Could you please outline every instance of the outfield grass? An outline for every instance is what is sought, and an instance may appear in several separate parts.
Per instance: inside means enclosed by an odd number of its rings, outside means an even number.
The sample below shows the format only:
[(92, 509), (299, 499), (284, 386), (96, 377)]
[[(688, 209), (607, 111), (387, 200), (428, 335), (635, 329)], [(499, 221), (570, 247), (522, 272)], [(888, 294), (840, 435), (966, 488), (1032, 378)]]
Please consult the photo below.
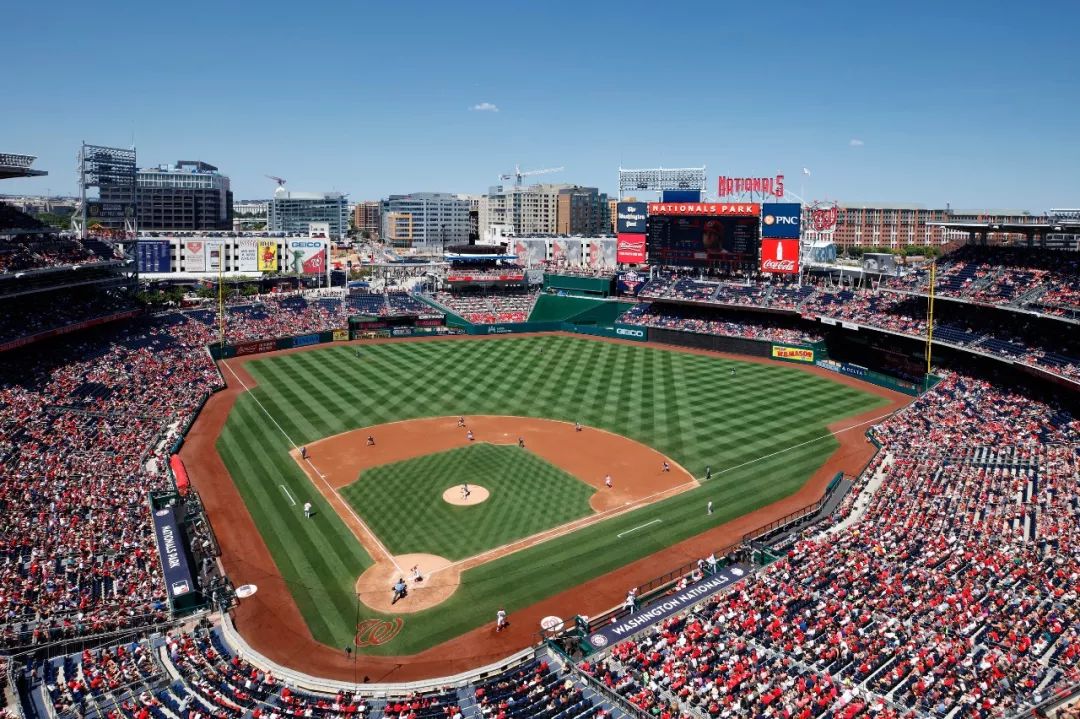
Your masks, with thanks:
[[(336, 346), (252, 361), (247, 365), (260, 386), (240, 397), (217, 446), (316, 639), (340, 647), (352, 637), (358, 610), (352, 583), (371, 561), (288, 454), (291, 443), (301, 444), (359, 427), (417, 417), (492, 414), (529, 416), (581, 422), (621, 434), (655, 448), (700, 477), (710, 464), (714, 479), (693, 490), (467, 571), (452, 599), (426, 612), (409, 615), (405, 629), (391, 643), (362, 650), (382, 654), (412, 654), (491, 620), (499, 604), (511, 612), (795, 492), (839, 445), (826, 429), (828, 423), (886, 404), (880, 397), (787, 366), (744, 362), (641, 345), (615, 344), (564, 336), (529, 336), (489, 341), (405, 342), (366, 346), (357, 360), (352, 346)], [(326, 521), (304, 523), (301, 510), (284, 500), (281, 484), (300, 502), (311, 500)], [(662, 520), (619, 539), (616, 534), (655, 519)], [(704, 513), (709, 499), (715, 503), (714, 515)], [(361, 617), (378, 616), (361, 606)]]
[[(593, 513), (588, 501), (596, 489), (531, 453), (518, 447), (482, 443), (363, 470), (358, 480), (340, 492), (392, 554), (430, 553), (454, 560), (463, 559)], [(441, 499), (445, 489), (458, 487), (464, 482), (485, 487), (491, 494), (484, 503), (472, 506), (454, 506)]]

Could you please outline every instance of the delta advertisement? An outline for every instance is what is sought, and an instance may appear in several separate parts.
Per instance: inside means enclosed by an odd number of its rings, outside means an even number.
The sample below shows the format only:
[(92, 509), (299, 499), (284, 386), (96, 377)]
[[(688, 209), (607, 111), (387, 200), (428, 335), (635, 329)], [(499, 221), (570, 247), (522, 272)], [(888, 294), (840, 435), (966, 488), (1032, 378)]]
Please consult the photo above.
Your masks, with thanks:
[(262, 272), (274, 272), (278, 271), (278, 256), (277, 243), (273, 241), (259, 241), (257, 247), (257, 271)]
[(619, 233), (617, 239), (616, 261), (620, 263), (643, 264), (646, 260), (646, 244), (647, 235), (643, 234), (629, 233)]
[(769, 238), (792, 238), (796, 239), (800, 237), (800, 233), (802, 209), (800, 203), (762, 203), (762, 236)]
[(136, 248), (137, 272), (142, 273), (168, 273), (171, 269), (171, 242), (167, 240), (138, 240)]
[(204, 241), (193, 241), (189, 240), (184, 242), (184, 246), (182, 255), (183, 261), (183, 270), (189, 272), (204, 272), (207, 270), (206, 259), (206, 247), (207, 243)]
[(778, 359), (793, 361), (814, 363), (814, 349), (783, 346), (781, 345), (772, 345), (772, 357)]
[(617, 234), (628, 233), (644, 234), (646, 230), (648, 203), (644, 202), (618, 202), (617, 207)]
[(325, 241), (303, 239), (301, 240), (289, 240), (287, 254), (285, 261), (285, 271), (298, 274), (321, 274), (326, 272), (327, 266)]
[(799, 262), (800, 244), (798, 239), (786, 239), (762, 238), (761, 245), (760, 272), (764, 273), (781, 274), (799, 274)]
[(173, 507), (167, 507), (152, 512), (158, 551), (169, 599), (174, 605), (180, 599), (193, 593), (195, 589), (186, 549), (183, 543), (183, 535)]

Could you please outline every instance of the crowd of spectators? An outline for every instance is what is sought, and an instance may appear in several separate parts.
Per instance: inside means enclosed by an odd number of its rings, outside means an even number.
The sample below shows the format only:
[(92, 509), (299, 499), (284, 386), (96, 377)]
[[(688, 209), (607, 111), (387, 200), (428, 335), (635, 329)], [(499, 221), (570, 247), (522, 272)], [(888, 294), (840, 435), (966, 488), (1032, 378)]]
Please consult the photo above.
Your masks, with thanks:
[(140, 306), (127, 291), (115, 289), (100, 290), (91, 287), (7, 298), (0, 301), (0, 344), (86, 321), (137, 310)]
[(706, 316), (689, 308), (682, 308), (673, 305), (639, 304), (626, 311), (618, 318), (617, 322), (628, 324), (677, 330), (705, 334), (753, 339), (790, 344), (806, 344), (821, 341), (822, 337), (818, 334), (790, 327), (776, 319), (765, 317), (751, 319), (743, 318), (725, 318), (718, 316)]
[(94, 242), (85, 243), (73, 237), (63, 235), (45, 225), (35, 218), (5, 203), (0, 202), (0, 274), (6, 274), (116, 259), (113, 248)]
[(810, 286), (800, 286), (796, 283), (779, 281), (770, 283), (752, 281), (748, 278), (720, 280), (673, 275), (660, 275), (647, 283), (637, 295), (643, 299), (690, 301), (700, 303), (740, 307), (757, 307), (781, 310), (796, 310), (815, 290)]
[(517, 323), (526, 322), (539, 295), (535, 292), (523, 293), (460, 293), (438, 292), (433, 295), (433, 299), (451, 312), (474, 324)]
[[(799, 539), (784, 559), (725, 593), (622, 644), (583, 668), (647, 712), (681, 716), (704, 713), (716, 717), (995, 717), (1013, 714), (1054, 695), (1054, 690), (1080, 682), (1080, 599), (1075, 579), (1080, 575), (1080, 493), (1075, 482), (1080, 468), (1080, 423), (1060, 408), (955, 372), (932, 391), (875, 429), (884, 451), (863, 476), (878, 475), (882, 482), (858, 521), (836, 532)], [(846, 503), (837, 514), (846, 513), (861, 498)]]

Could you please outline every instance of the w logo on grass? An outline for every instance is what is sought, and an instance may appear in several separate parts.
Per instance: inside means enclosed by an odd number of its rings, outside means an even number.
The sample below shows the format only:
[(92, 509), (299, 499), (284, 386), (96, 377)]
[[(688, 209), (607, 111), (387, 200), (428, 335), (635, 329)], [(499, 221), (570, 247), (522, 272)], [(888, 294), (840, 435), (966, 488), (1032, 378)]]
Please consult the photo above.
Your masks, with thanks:
[(398, 634), (404, 625), (404, 620), (398, 617), (391, 620), (369, 619), (358, 624), (354, 642), (357, 648), (386, 644)]

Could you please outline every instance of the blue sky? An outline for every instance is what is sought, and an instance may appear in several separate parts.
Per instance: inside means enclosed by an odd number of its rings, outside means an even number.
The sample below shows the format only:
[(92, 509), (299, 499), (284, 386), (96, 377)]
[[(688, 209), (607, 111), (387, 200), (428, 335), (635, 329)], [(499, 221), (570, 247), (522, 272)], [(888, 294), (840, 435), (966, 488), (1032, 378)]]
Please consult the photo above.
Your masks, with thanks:
[(921, 202), (933, 206), (1044, 208), (1080, 205), (1080, 47), (1070, 35), (1080, 19), (1080, 2), (751, 3), (522, 0), (465, 3), (328, 1), (324, 2), (61, 2), (17, 3), (4, 7), (5, 67), (0, 76), (0, 149), (37, 155), (48, 178), (3, 183), (0, 192), (75, 193), (74, 158), (80, 141), (138, 147), (140, 166), (196, 158), (215, 164), (232, 177), (236, 198), (267, 197), (275, 186), (264, 174), (284, 176), (291, 190), (344, 190), (355, 200), (413, 191), (482, 192), (518, 162), (524, 168), (565, 166), (565, 172), (545, 178), (615, 189), (618, 167), (705, 166), (713, 191), (716, 177), (787, 174), (789, 188), (812, 199)]

